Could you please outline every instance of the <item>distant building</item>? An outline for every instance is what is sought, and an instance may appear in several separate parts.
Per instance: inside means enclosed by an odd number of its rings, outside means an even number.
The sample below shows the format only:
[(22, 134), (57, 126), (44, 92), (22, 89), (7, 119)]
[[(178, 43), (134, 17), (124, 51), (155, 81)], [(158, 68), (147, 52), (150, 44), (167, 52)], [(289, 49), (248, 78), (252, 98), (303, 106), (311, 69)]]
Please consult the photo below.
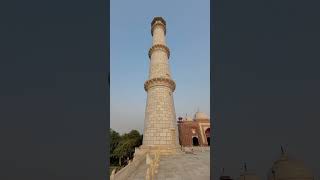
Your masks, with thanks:
[(268, 173), (268, 180), (289, 180), (293, 179), (306, 180), (314, 180), (314, 176), (313, 176), (311, 171), (304, 165), (303, 161), (299, 160), (293, 158), (288, 156), (288, 155), (283, 149), (280, 158), (274, 162), (273, 166), (271, 168)]
[(236, 180), (260, 180), (260, 177), (256, 175), (253, 171), (248, 171), (246, 164), (244, 164), (244, 170), (240, 175), (240, 177)]
[[(302, 161), (293, 158), (288, 156), (288, 154), (281, 147), (282, 151), (282, 152), (279, 159), (275, 161), (267, 174), (267, 179), (270, 180), (314, 180), (314, 175), (313, 177), (311, 170), (306, 167)], [(260, 180), (261, 178), (251, 171), (248, 171), (246, 165), (244, 166), (244, 170), (240, 175), (240, 177), (236, 179), (238, 180)]]
[(201, 146), (210, 146), (210, 117), (204, 113), (202, 112), (197, 112), (194, 117), (193, 119), (189, 117), (184, 117), (186, 118), (179, 117), (178, 120), (178, 125), (179, 137), (180, 145), (184, 147)]
[(223, 167), (222, 170), (221, 174), (219, 178), (219, 180), (233, 180), (233, 178), (232, 177), (225, 174), (225, 170)]

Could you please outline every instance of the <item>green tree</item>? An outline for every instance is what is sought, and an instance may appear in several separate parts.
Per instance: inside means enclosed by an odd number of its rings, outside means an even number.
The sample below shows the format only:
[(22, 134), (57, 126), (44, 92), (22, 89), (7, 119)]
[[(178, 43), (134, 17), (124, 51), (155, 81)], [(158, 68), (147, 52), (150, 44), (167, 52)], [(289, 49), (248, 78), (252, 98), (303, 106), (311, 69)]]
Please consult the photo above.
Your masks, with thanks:
[(119, 166), (123, 165), (122, 164), (122, 161), (126, 159), (127, 158), (131, 159), (133, 156), (135, 148), (136, 147), (140, 146), (142, 143), (142, 136), (137, 130), (133, 130), (128, 133), (123, 134), (120, 138), (120, 139), (119, 143), (117, 143), (114, 150), (113, 151), (111, 156), (118, 159)]
[(114, 151), (118, 145), (121, 139), (121, 137), (119, 133), (110, 128), (109, 136), (110, 138), (110, 145), (109, 143), (110, 151), (110, 163), (111, 165), (115, 165), (118, 164), (118, 158), (115, 153)]
[(119, 133), (110, 128), (110, 154), (112, 154), (115, 148), (116, 148), (120, 141), (121, 137)]

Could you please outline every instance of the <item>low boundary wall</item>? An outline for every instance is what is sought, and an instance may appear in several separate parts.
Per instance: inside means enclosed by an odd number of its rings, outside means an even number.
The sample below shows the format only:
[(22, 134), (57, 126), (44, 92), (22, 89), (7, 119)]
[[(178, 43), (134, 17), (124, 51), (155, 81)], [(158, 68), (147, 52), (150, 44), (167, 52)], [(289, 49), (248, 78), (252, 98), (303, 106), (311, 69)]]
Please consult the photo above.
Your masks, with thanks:
[(130, 175), (134, 174), (134, 171), (138, 168), (141, 163), (145, 163), (146, 159), (146, 153), (144, 152), (139, 151), (139, 149), (136, 149), (135, 152), (134, 157), (132, 161), (129, 161), (129, 164), (121, 169), (117, 172), (116, 173), (113, 171), (110, 177), (110, 180), (127, 180)]

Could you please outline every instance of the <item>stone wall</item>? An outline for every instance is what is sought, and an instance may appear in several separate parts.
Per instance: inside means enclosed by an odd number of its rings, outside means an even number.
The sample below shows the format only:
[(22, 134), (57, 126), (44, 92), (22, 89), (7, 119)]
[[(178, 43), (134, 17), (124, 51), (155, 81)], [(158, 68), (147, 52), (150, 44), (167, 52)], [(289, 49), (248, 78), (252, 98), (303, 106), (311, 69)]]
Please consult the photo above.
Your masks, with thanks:
[(139, 166), (143, 163), (145, 163), (146, 159), (146, 154), (144, 151), (143, 153), (139, 152), (136, 151), (135, 155), (132, 161), (126, 166), (119, 171), (114, 174), (113, 174), (110, 176), (110, 180), (127, 180), (130, 175), (134, 174), (134, 173)]

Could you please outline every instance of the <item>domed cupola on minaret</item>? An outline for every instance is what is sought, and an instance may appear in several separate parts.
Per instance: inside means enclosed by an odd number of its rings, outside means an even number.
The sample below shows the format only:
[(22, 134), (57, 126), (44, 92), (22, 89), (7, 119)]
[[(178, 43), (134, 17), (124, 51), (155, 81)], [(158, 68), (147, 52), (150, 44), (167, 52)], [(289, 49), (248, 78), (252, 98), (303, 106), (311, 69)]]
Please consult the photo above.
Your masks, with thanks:
[(288, 155), (286, 151), (281, 147), (281, 153), (280, 158), (273, 163), (273, 165), (268, 173), (268, 180), (314, 180), (314, 178), (310, 170), (306, 167), (302, 161), (294, 159)]
[(260, 180), (259, 176), (258, 176), (254, 173), (252, 171), (248, 171), (246, 164), (245, 162), (244, 167), (244, 169), (242, 173), (241, 173), (239, 178), (237, 179), (242, 180)]

